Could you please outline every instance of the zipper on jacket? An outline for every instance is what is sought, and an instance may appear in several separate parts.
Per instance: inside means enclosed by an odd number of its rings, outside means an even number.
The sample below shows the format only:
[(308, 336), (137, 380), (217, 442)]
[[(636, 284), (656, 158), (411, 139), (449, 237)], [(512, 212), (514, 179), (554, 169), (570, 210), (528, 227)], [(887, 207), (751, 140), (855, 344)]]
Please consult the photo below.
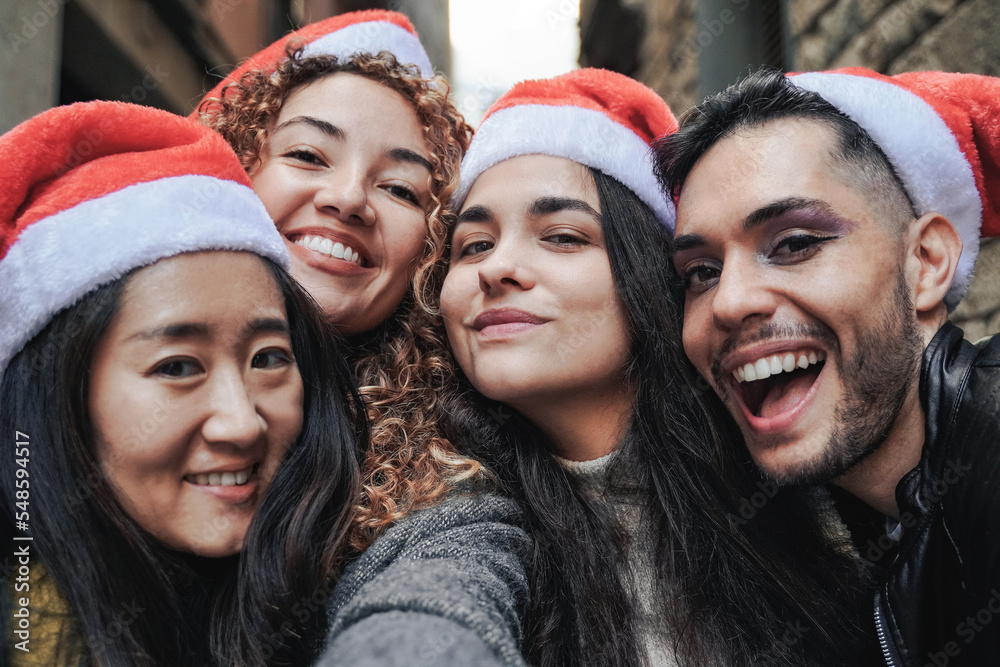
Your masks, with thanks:
[(886, 662), (887, 667), (902, 667), (902, 663), (898, 660), (893, 642), (888, 634), (881, 605), (881, 594), (879, 591), (875, 598), (875, 620), (879, 644)]

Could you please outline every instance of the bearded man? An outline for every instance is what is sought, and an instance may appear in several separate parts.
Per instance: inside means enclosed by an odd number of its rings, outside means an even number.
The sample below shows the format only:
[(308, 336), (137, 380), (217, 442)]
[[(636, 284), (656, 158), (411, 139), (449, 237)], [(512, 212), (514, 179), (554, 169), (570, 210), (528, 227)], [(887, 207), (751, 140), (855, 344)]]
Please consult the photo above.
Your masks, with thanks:
[(860, 554), (873, 564), (878, 582), (874, 617), (884, 657), (889, 665), (998, 665), (1000, 655), (1000, 335), (973, 346), (947, 318), (969, 285), (981, 235), (1000, 234), (1000, 80), (981, 76), (925, 72), (887, 77), (859, 68), (788, 76), (772, 71), (757, 72), (684, 115), (679, 132), (661, 140), (656, 152), (663, 183), (678, 204), (672, 260), (683, 289), (683, 348), (694, 366), (708, 381), (740, 426), (748, 452), (763, 473), (780, 485), (827, 486)]

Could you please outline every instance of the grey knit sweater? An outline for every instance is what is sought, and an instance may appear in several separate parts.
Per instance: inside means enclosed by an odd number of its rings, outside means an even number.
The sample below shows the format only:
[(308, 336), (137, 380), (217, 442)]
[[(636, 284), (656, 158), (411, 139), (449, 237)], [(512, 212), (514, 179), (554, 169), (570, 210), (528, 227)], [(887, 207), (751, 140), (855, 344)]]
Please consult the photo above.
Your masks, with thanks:
[(523, 516), (513, 501), (494, 494), (454, 495), (440, 505), (417, 512), (399, 521), (349, 566), (333, 592), (329, 605), (330, 625), (326, 646), (317, 664), (323, 667), (418, 666), (451, 667), (524, 665), (520, 650), (522, 639), (520, 620), (527, 605), (528, 591), (525, 567), (531, 552), (531, 542), (523, 528)]

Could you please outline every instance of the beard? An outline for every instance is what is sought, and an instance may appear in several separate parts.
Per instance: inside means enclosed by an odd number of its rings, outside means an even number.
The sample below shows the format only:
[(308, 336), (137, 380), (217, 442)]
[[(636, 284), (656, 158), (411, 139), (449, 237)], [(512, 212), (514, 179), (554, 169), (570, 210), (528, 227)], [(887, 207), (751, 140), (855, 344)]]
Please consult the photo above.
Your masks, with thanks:
[[(763, 325), (746, 343), (772, 339), (811, 339), (821, 341), (828, 350), (827, 363), (837, 363), (844, 394), (833, 411), (831, 434), (821, 454), (809, 460), (778, 470), (760, 469), (765, 475), (780, 485), (811, 485), (827, 482), (840, 476), (877, 451), (890, 433), (911, 389), (917, 381), (924, 343), (904, 275), (900, 266), (893, 295), (880, 309), (872, 313), (874, 322), (859, 334), (856, 351), (849, 360), (844, 358), (836, 335), (828, 325), (818, 321), (796, 326), (771, 323)], [(731, 340), (725, 343), (713, 365), (712, 372), (720, 397), (728, 405), (734, 402), (721, 378), (720, 359), (737, 344)], [(749, 442), (753, 435), (744, 433)]]
[[(889, 435), (910, 391), (919, 378), (920, 362), (924, 346), (912, 301), (901, 268), (892, 298), (882, 309), (876, 322), (859, 335), (856, 352), (850, 359), (844, 359), (837, 344), (833, 346), (845, 394), (835, 409), (832, 430), (828, 443), (819, 457), (769, 476), (780, 485), (811, 485), (827, 482), (842, 475), (876, 452)], [(825, 341), (836, 338), (827, 325), (816, 324), (825, 331), (819, 338)]]

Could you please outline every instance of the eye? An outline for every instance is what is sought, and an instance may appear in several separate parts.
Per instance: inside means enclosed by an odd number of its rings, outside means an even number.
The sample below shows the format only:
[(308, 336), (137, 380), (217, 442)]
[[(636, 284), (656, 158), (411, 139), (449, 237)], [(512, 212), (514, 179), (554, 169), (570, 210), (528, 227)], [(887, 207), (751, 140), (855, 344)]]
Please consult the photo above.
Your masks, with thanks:
[(465, 244), (461, 249), (459, 255), (461, 257), (473, 256), (487, 251), (493, 247), (492, 242), (484, 240), (478, 240)]
[(721, 270), (718, 268), (709, 264), (698, 264), (690, 267), (685, 270), (682, 276), (686, 292), (700, 293), (708, 289), (719, 277)]
[(294, 148), (283, 153), (283, 157), (308, 164), (314, 166), (327, 166), (325, 161), (315, 152), (304, 148)]
[(820, 250), (823, 243), (838, 238), (837, 236), (821, 236), (803, 233), (796, 233), (778, 241), (769, 255), (781, 261), (798, 261), (809, 257), (816, 253)]
[(561, 232), (559, 233), (551, 234), (543, 238), (543, 240), (556, 245), (563, 246), (571, 246), (584, 245), (588, 242), (579, 236), (569, 233)]
[(202, 371), (201, 365), (197, 361), (190, 359), (170, 359), (160, 364), (154, 368), (153, 373), (169, 378), (176, 379), (187, 378), (196, 375)]
[(255, 354), (251, 361), (251, 367), (257, 369), (272, 369), (284, 367), (292, 363), (292, 358), (290, 354), (284, 350), (277, 348), (266, 349)]
[(386, 186), (385, 185), (385, 190), (395, 197), (409, 202), (416, 206), (420, 206), (419, 198), (414, 190), (406, 186), (397, 184), (391, 184)]

